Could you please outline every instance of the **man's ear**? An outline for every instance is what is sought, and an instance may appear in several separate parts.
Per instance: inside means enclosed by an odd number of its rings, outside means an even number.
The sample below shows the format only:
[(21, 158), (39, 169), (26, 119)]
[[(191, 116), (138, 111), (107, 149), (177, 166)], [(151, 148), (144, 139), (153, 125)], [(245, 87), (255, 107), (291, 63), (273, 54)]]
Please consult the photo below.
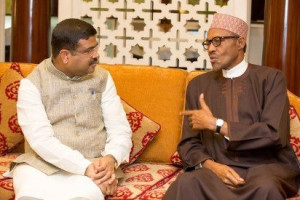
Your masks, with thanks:
[(240, 38), (239, 37), (237, 41), (238, 47), (239, 50), (243, 50), (246, 44), (246, 42), (245, 38), (241, 37)]
[(71, 54), (69, 50), (64, 49), (60, 50), (60, 51), (59, 55), (63, 63), (66, 64), (69, 62)]

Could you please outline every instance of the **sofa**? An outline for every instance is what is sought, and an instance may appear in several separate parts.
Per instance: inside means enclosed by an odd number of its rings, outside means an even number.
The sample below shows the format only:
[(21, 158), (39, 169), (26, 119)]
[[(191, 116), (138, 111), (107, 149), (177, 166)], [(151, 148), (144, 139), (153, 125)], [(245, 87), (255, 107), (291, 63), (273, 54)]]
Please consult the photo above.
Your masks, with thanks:
[[(152, 199), (161, 199), (167, 189), (177, 176), (183, 173), (181, 160), (176, 152), (176, 148), (181, 136), (182, 122), (182, 117), (178, 114), (184, 109), (185, 99), (185, 92), (187, 83), (193, 78), (205, 72), (201, 71), (189, 72), (184, 70), (151, 66), (115, 65), (100, 64), (98, 65), (108, 70), (113, 77), (118, 93), (121, 98), (129, 122), (133, 131), (133, 148), (131, 151), (130, 162), (122, 166), (125, 177), (119, 183), (116, 195), (107, 197), (108, 200), (131, 199), (147, 200)], [(16, 110), (15, 106), (17, 98), (17, 91), (20, 78), (25, 77), (35, 68), (36, 64), (22, 63), (0, 63), (0, 151), (1, 155), (0, 160), (0, 200), (10, 200), (14, 199), (13, 183), (12, 179), (4, 177), (3, 173), (9, 169), (10, 162), (24, 151), (24, 139), (20, 128), (17, 123)], [(291, 128), (291, 143), (299, 159), (300, 159), (300, 122), (298, 113), (300, 113), (300, 98), (287, 91), (291, 106), (290, 108)], [(7, 104), (7, 97), (12, 101)]]

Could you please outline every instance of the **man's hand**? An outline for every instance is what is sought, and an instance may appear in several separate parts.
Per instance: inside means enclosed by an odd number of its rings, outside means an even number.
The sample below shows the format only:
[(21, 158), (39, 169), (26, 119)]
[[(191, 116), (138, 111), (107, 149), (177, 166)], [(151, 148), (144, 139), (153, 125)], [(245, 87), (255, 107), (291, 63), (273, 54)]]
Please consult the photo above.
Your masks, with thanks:
[(93, 180), (95, 179), (93, 178), (97, 175), (96, 174), (93, 163), (91, 163), (86, 169), (85, 174), (84, 175), (89, 177)]
[[(100, 185), (102, 183), (111, 179), (112, 175), (114, 175), (115, 160), (113, 156), (109, 155), (102, 157), (95, 161), (93, 164), (96, 174), (94, 178), (96, 179), (95, 183), (98, 185)], [(113, 183), (111, 182), (113, 181), (109, 181), (109, 184)]]
[(112, 195), (116, 192), (117, 188), (117, 185), (118, 181), (115, 176), (114, 173), (113, 175), (109, 180), (104, 182), (99, 185), (99, 187), (104, 195)]
[(236, 171), (229, 167), (229, 166), (218, 163), (211, 160), (207, 160), (201, 165), (204, 167), (210, 170), (218, 176), (226, 186), (232, 189), (236, 188), (244, 184), (245, 184), (245, 182), (236, 172)]
[[(98, 162), (95, 162), (89, 165), (86, 170), (84, 175), (90, 177), (93, 181), (99, 188), (104, 195), (112, 195), (116, 192), (117, 188), (117, 180), (114, 172), (110, 175), (108, 179), (103, 181), (100, 181), (99, 177), (102, 177), (102, 179), (108, 175), (106, 174), (103, 175), (105, 176), (100, 175), (100, 172), (102, 175), (105, 170), (99, 172), (95, 169), (95, 165), (99, 164), (99, 160), (96, 161)], [(110, 174), (109, 172), (108, 174)]]
[(189, 116), (190, 126), (195, 130), (201, 130), (206, 129), (213, 130), (215, 129), (215, 125), (216, 119), (212, 114), (212, 113), (209, 108), (206, 104), (205, 102), (203, 93), (201, 93), (199, 97), (199, 101), (201, 106), (201, 109), (199, 110), (188, 110), (181, 112), (181, 115), (185, 115)]

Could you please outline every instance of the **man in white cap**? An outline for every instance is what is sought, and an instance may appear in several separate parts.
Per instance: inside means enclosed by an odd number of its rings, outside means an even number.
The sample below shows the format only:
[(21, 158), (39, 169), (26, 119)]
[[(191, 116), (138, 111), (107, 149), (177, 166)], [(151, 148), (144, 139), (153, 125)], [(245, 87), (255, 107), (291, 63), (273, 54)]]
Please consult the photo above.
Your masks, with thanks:
[(178, 151), (183, 159), (185, 172), (172, 184), (163, 199), (172, 200), (226, 199), (230, 200), (237, 199), (268, 199), (272, 200), (283, 199), (296, 195), (300, 181), (300, 174), (298, 160), (289, 142), (289, 104), (284, 76), (280, 71), (273, 68), (248, 64), (244, 59), (248, 26), (243, 20), (229, 15), (221, 14), (215, 14), (206, 39), (203, 43), (204, 48), (208, 51), (213, 70), (192, 80), (188, 86), (186, 96), (186, 110), (181, 113), (185, 115), (182, 138), (178, 146)]

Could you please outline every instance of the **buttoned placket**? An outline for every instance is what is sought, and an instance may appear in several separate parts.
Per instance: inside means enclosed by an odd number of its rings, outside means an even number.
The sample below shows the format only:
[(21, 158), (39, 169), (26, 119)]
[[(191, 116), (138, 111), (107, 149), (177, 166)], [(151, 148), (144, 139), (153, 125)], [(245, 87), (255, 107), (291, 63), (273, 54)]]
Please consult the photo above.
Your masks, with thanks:
[[(73, 77), (73, 79), (69, 79), (70, 83), (70, 93), (71, 101), (73, 105), (74, 110), (73, 108), (73, 110), (75, 123), (75, 126), (77, 126), (78, 120), (78, 115), (77, 102), (76, 104), (78, 97), (78, 96), (76, 92), (76, 80), (75, 82)], [(76, 131), (76, 135), (78, 135), (79, 134), (77, 130)]]

